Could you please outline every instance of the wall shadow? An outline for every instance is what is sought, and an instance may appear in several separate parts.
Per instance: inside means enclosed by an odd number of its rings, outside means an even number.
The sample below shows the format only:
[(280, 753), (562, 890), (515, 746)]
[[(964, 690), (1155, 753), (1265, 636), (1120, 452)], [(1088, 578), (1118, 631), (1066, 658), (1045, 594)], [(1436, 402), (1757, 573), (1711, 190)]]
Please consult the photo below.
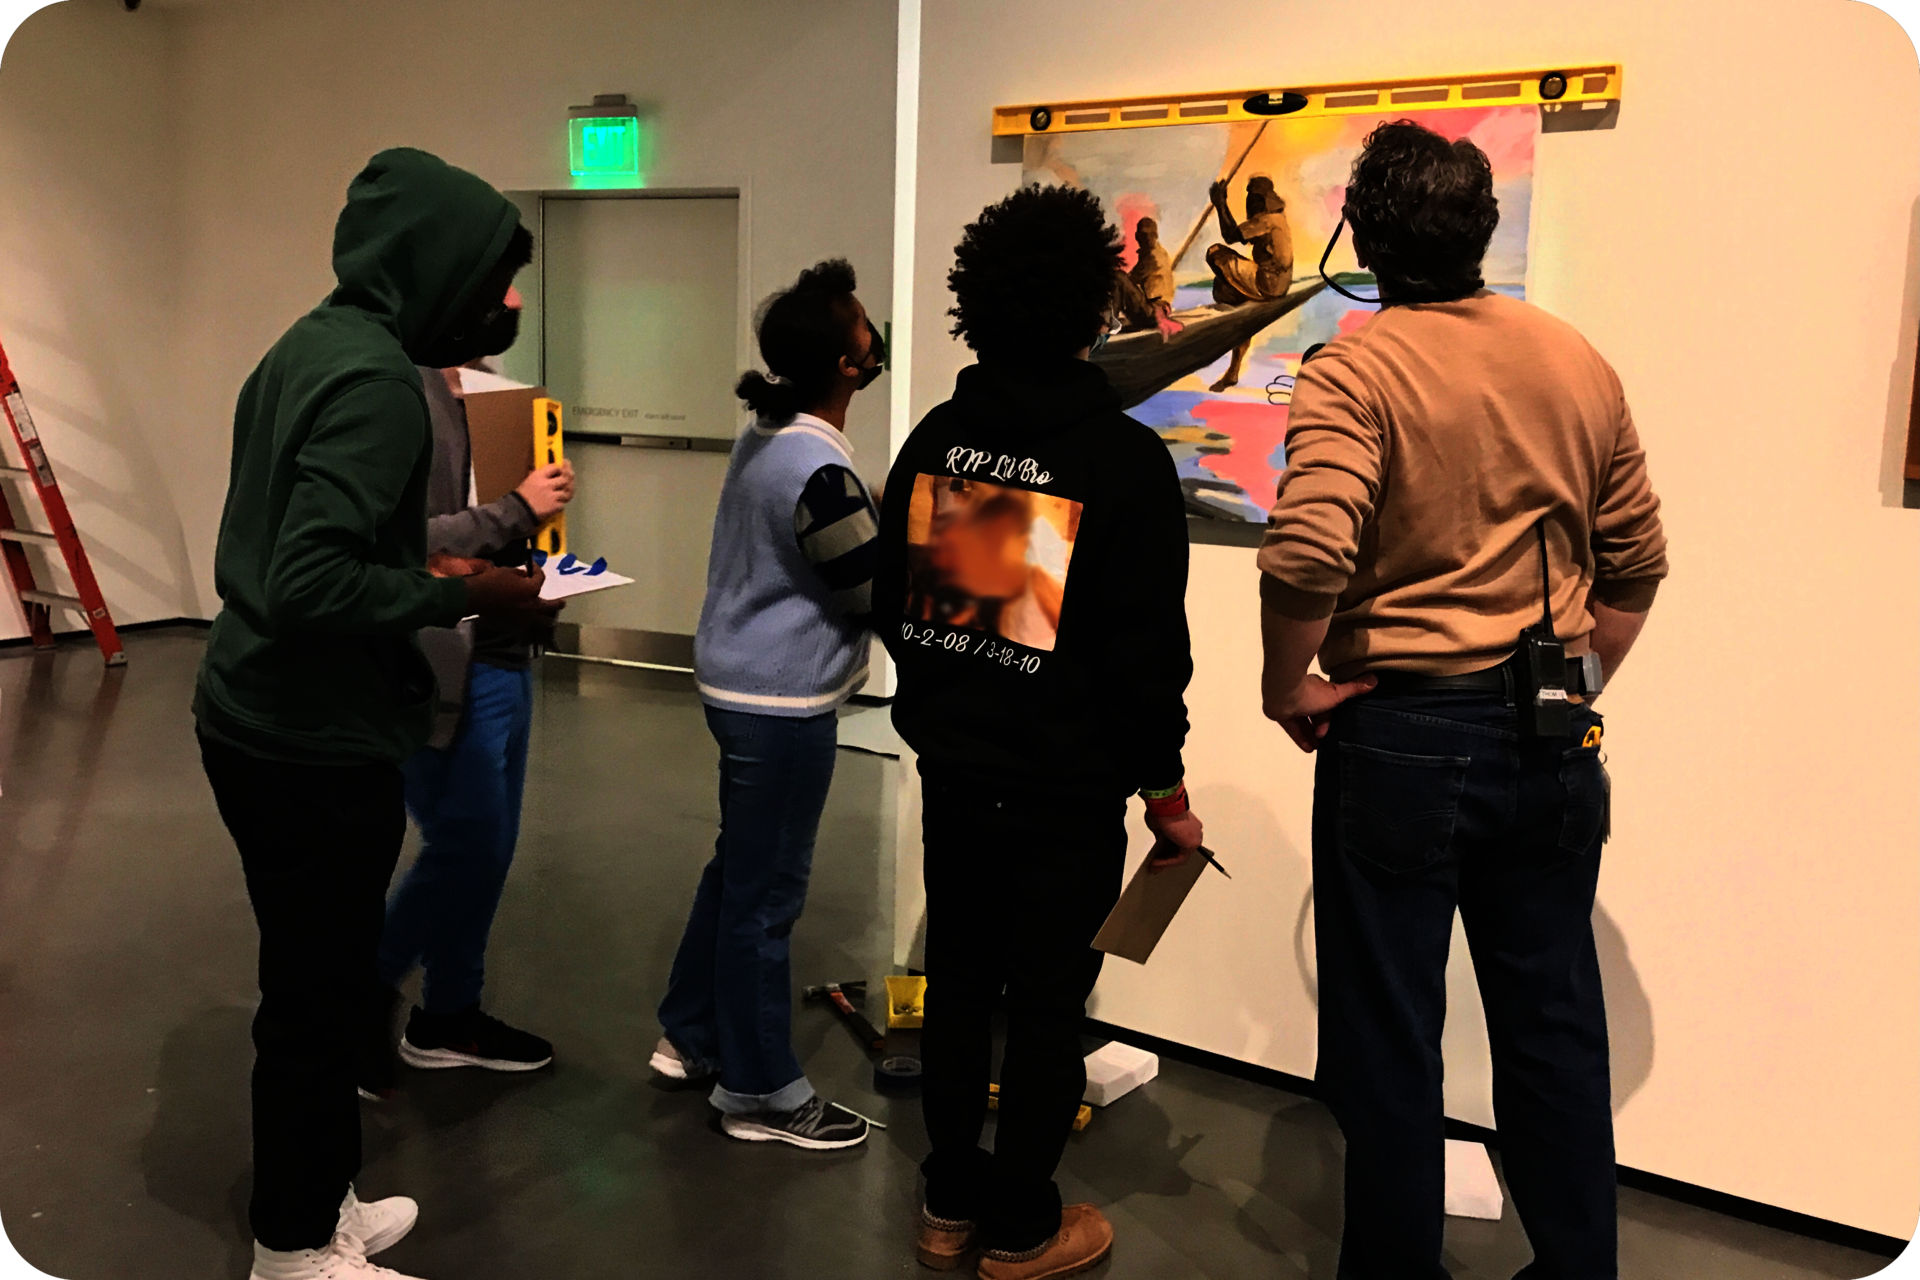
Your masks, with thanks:
[(1344, 1142), (1332, 1115), (1318, 1103), (1290, 1107), (1276, 1114), (1269, 1123), (1256, 1199), (1252, 1198), (1243, 1206), (1238, 1226), (1243, 1236), (1254, 1242), (1270, 1241), (1274, 1250), (1303, 1264), (1305, 1273), (1315, 1280), (1334, 1280), (1344, 1215)]
[(1293, 931), (1293, 952), (1301, 979), (1311, 1005), (1318, 1010), (1317, 959), (1313, 934), (1314, 889), (1310, 879), (1297, 913)]
[(1127, 1095), (1124, 1123), (1103, 1122), (1104, 1116), (1069, 1140), (1084, 1152), (1073, 1160), (1073, 1173), (1111, 1202), (1117, 1204), (1139, 1195), (1170, 1198), (1184, 1197), (1192, 1191), (1195, 1180), (1185, 1167), (1189, 1154), (1206, 1138), (1202, 1133), (1175, 1135), (1171, 1118), (1152, 1096), (1152, 1091), (1142, 1089)]
[[(1634, 965), (1625, 935), (1605, 907), (1596, 902), (1592, 922), (1607, 1008), (1612, 1076), (1612, 1110), (1616, 1117), (1650, 1079), (1655, 1059), (1654, 1019), (1650, 999)], [(1317, 1008), (1318, 996), (1313, 944), (1313, 892), (1310, 884), (1297, 911), (1292, 932), (1294, 956), (1311, 1002)], [(1470, 968), (1465, 989), (1450, 1004), (1449, 1025), (1464, 1017), (1480, 1017), (1477, 990), (1472, 988)], [(1476, 1033), (1483, 1043), (1486, 1035), (1483, 1024)]]
[(1612, 1109), (1616, 1117), (1648, 1081), (1653, 1068), (1655, 1049), (1653, 1018), (1650, 1000), (1634, 966), (1624, 934), (1603, 906), (1597, 903), (1593, 913), (1593, 927), (1606, 1003), (1611, 1057)]

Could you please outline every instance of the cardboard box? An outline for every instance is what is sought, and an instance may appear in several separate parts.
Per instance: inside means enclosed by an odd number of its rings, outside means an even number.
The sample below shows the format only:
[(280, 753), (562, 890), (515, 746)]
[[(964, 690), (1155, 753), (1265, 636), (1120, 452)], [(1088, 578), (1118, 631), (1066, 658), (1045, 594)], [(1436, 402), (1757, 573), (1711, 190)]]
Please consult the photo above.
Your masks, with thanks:
[(545, 388), (526, 387), (480, 392), (467, 392), (465, 400), (477, 500), (483, 504), (495, 501), (516, 488), (534, 468), (533, 401), (547, 396)]

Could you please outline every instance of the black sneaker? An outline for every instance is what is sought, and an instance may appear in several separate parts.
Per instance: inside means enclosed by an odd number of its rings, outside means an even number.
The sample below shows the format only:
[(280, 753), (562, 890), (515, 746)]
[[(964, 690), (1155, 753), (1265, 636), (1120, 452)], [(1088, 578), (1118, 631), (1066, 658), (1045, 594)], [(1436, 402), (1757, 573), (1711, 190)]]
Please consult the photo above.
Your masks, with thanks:
[(409, 1017), (406, 1031), (399, 1044), (399, 1056), (409, 1065), (417, 1068), (434, 1069), (475, 1066), (494, 1071), (521, 1072), (542, 1068), (552, 1061), (552, 1046), (546, 1039), (515, 1029), (475, 1008), (438, 1016), (416, 1006)]
[(778, 1141), (813, 1150), (840, 1149), (856, 1145), (868, 1138), (869, 1121), (843, 1107), (828, 1103), (816, 1095), (793, 1111), (743, 1115), (724, 1115), (722, 1129), (728, 1136), (747, 1141)]

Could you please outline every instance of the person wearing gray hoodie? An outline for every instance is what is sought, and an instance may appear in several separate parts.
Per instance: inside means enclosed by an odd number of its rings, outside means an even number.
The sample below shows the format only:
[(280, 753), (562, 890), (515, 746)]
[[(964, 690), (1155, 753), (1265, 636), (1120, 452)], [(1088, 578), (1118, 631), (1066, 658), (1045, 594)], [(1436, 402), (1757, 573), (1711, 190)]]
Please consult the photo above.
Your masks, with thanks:
[[(404, 763), (406, 805), (422, 835), (422, 851), (389, 899), (380, 956), (381, 977), (389, 989), (389, 1014), (397, 1009), (400, 985), (418, 964), (425, 970), (422, 1003), (413, 1009), (397, 1049), (401, 1060), (421, 1070), (471, 1067), (508, 1072), (534, 1071), (552, 1062), (552, 1044), (481, 1011), (485, 949), (517, 841), (532, 719), (532, 655), (551, 631), (548, 619), (478, 619), (462, 628), (423, 632), (423, 641), (436, 666), (441, 716), (434, 739)], [(433, 430), (433, 456), (427, 484), (427, 553), (508, 566), (526, 562), (531, 535), (572, 501), (573, 469), (567, 461), (537, 468), (507, 494), (484, 504), (475, 499), (468, 422), (460, 369), (419, 369)], [(364, 1096), (385, 1097), (394, 1085), (391, 1016), (359, 1084)]]

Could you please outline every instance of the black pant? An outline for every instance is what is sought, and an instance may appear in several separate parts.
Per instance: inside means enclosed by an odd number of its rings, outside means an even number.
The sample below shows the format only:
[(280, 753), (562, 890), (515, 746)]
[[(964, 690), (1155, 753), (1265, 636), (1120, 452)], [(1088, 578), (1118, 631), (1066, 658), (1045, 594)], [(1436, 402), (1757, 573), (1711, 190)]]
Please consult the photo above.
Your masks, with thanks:
[[(1053, 1178), (1086, 1086), (1079, 1029), (1104, 957), (1088, 945), (1118, 897), (1127, 843), (1124, 797), (1080, 798), (1016, 791), (928, 772), (924, 776), (924, 861), (927, 898), (926, 1011), (922, 1034), (924, 1114), (933, 1151), (924, 1164), (928, 1210), (938, 1217), (977, 1221), (984, 1246), (1020, 1251), (1043, 1243), (1059, 1230), (1061, 1199)], [(1007, 1027), (995, 1148), (990, 1157), (980, 1146), (991, 1077), (993, 1009), (1004, 991)]]
[(1448, 949), (1456, 906), (1471, 948), (1491, 1044), (1496, 1121), (1508, 1187), (1536, 1255), (1525, 1280), (1609, 1280), (1617, 1274), (1616, 1195), (1606, 1020), (1590, 917), (1609, 810), (1596, 713), (1578, 707), (1569, 740), (1521, 739), (1513, 709), (1497, 694), (1452, 693), (1367, 696), (1343, 706), (1319, 752), (1315, 786), (1313, 849), (1320, 1005), (1318, 1081), (1346, 1136), (1346, 1218), (1338, 1274), (1345, 1280), (1442, 1280), (1444, 1145), (1441, 1042)]
[(377, 966), (387, 890), (406, 830), (402, 775), (397, 765), (303, 766), (264, 760), (203, 737), (201, 757), (223, 819), (238, 848), (260, 932), (259, 982), (262, 1000), (252, 1027), (256, 1058), (252, 1079), (254, 1185), (249, 1217), (256, 1240), (271, 1250), (321, 1248), (332, 1238), (343, 1198), (361, 1163), (361, 1131), (354, 1066), (357, 1050), (387, 1006)]

